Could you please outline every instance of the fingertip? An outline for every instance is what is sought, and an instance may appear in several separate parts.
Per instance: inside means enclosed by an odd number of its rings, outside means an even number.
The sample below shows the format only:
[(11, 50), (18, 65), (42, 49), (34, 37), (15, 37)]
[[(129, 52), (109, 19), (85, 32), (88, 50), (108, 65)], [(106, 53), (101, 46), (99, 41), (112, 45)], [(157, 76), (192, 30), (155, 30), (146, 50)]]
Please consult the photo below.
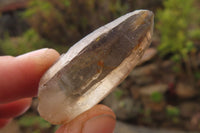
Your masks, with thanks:
[(85, 121), (82, 131), (82, 133), (113, 133), (115, 127), (116, 121), (116, 117), (113, 111), (108, 107), (104, 105), (99, 104), (99, 105), (94, 106), (94, 108), (90, 111), (88, 111), (88, 115), (92, 115), (91, 116), (87, 121)]
[(83, 127), (82, 133), (113, 133), (115, 127), (116, 121), (111, 115), (107, 115), (103, 114), (105, 115), (100, 115), (90, 119), (87, 121), (85, 123)]
[(102, 105), (96, 105), (96, 106), (80, 115), (69, 123), (60, 127), (57, 131), (56, 133), (79, 133), (77, 132), (84, 133), (105, 133), (112, 133), (114, 130), (115, 125), (116, 121), (116, 117), (114, 113), (111, 109), (106, 106)]
[(14, 101), (23, 98), (29, 97), (33, 97), (37, 95), (37, 90), (40, 78), (49, 67), (53, 65), (60, 55), (59, 54), (56, 50), (52, 49), (44, 48), (46, 49), (42, 49), (27, 53), (26, 54), (15, 57), (5, 56), (1, 57), (0, 60), (2, 62), (0, 65), (0, 92), (1, 90), (0, 97), (0, 103), (6, 103)]
[(56, 50), (48, 48), (45, 48), (37, 50), (18, 56), (17, 57), (18, 61), (24, 62), (26, 63), (31, 61), (36, 67), (36, 71), (42, 73), (48, 69), (59, 57), (60, 55)]

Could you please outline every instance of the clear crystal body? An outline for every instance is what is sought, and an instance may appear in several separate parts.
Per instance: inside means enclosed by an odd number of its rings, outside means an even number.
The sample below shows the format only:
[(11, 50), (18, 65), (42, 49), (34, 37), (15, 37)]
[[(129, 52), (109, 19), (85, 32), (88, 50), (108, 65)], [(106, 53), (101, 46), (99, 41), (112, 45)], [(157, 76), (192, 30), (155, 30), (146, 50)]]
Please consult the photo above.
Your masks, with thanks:
[(136, 66), (143, 54), (145, 49), (150, 45), (153, 32), (153, 13), (147, 10), (138, 10), (127, 14), (100, 28), (90, 34), (78, 42), (65, 54), (45, 73), (40, 82), (38, 95), (39, 97), (39, 102), (38, 109), (41, 116), (46, 120), (54, 124), (62, 124), (70, 121), (99, 102), (113, 90), (121, 81), (125, 79), (132, 69)]

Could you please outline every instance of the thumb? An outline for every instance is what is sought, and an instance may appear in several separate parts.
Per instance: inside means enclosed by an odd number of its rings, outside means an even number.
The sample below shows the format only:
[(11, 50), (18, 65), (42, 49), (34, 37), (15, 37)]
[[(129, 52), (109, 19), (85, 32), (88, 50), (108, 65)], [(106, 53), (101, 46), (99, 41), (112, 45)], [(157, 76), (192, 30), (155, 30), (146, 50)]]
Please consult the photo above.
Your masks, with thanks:
[(103, 105), (96, 105), (91, 109), (85, 112), (73, 120), (69, 123), (60, 127), (56, 132), (57, 133), (113, 133), (116, 121), (115, 119), (115, 115), (111, 109)]

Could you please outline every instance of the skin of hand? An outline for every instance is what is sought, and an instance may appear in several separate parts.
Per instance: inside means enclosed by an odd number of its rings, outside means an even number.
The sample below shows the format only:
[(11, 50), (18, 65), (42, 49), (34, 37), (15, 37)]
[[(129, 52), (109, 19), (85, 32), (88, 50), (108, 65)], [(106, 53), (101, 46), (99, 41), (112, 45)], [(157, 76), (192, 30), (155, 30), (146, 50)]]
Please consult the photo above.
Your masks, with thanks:
[[(8, 56), (1, 56), (0, 59), (0, 128), (2, 128), (14, 118), (22, 114), (27, 111), (30, 106), (32, 101), (32, 97), (37, 96), (37, 90), (40, 78), (44, 73), (59, 57), (59, 53), (52, 49), (45, 48), (22, 55), (16, 57)], [(61, 126), (55, 133), (112, 133), (114, 129), (116, 121), (115, 119), (115, 115), (111, 109), (103, 105), (97, 105), (80, 115), (73, 120), (71, 122)]]

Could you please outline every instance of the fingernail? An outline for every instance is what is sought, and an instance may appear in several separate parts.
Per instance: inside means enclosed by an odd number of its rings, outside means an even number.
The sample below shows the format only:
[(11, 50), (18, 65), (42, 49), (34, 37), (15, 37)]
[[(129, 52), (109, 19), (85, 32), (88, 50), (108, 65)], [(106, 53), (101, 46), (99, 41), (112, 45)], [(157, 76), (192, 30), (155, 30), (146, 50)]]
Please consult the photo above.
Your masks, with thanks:
[(47, 48), (42, 48), (44, 49), (35, 50), (21, 55), (20, 55), (16, 57), (21, 57), (19, 58), (24, 57), (25, 54), (27, 57), (27, 55), (30, 56), (38, 55), (39, 54), (40, 55), (46, 53), (46, 51), (49, 49)]
[(49, 57), (54, 58), (58, 58), (59, 56), (59, 54), (56, 50), (47, 48), (42, 48), (44, 49), (41, 49), (29, 52), (22, 55), (17, 56), (17, 58), (27, 58), (27, 56), (32, 58), (33, 56), (35, 60), (42, 60), (44, 58), (51, 58)]
[(18, 61), (19, 60), (23, 60), (22, 61), (26, 60), (26, 61), (28, 60), (33, 63), (37, 65), (36, 66), (38, 67), (38, 70), (43, 70), (45, 67), (45, 70), (47, 66), (51, 65), (58, 59), (60, 55), (59, 54), (56, 50), (47, 48), (43, 48), (43, 49), (36, 50), (19, 56), (17, 56)]
[(44, 49), (37, 50), (30, 53), (28, 53), (32, 56), (36, 56), (35, 59), (40, 62), (44, 62), (44, 58), (45, 59), (50, 61), (51, 60), (55, 61), (55, 59), (58, 59), (59, 55), (59, 54), (56, 50), (47, 48), (42, 48)]
[(115, 119), (114, 117), (110, 115), (105, 114), (103, 115), (97, 116), (88, 120), (84, 125), (82, 132), (83, 133), (113, 133), (115, 125)]

